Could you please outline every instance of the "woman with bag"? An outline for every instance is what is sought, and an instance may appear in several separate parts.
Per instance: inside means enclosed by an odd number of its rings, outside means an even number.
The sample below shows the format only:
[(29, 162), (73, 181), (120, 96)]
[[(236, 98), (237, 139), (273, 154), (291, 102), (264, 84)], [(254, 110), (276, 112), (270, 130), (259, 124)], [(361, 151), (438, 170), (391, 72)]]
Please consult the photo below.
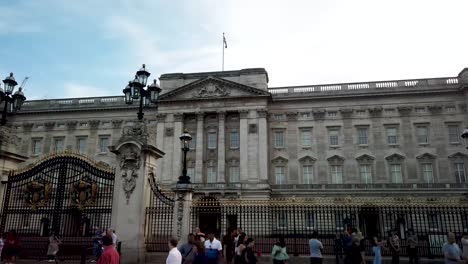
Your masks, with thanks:
[(287, 253), (286, 246), (284, 239), (285, 238), (280, 238), (278, 242), (274, 245), (271, 255), (273, 260), (273, 264), (286, 264), (289, 257)]
[(253, 248), (254, 244), (254, 239), (252, 238), (248, 238), (246, 242), (246, 247), (242, 254), (243, 254), (243, 259), (245, 262), (243, 263), (251, 264), (255, 264), (257, 263), (257, 259)]

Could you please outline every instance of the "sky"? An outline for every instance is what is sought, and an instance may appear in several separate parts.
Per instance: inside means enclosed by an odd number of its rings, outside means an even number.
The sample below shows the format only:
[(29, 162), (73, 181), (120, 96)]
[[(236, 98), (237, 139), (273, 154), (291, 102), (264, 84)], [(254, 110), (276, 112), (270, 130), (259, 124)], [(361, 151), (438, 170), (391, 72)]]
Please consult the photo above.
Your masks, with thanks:
[(222, 33), (225, 32), (228, 47), (225, 51), (225, 70), (236, 70), (246, 68), (265, 68), (269, 75), (269, 87), (336, 83), (457, 76), (462, 69), (468, 67), (468, 23), (466, 19), (468, 0), (393, 0), (389, 1), (333, 0), (174, 0), (0, 0), (0, 75), (3, 79), (12, 71), (19, 83), (28, 75), (25, 94), (28, 99), (41, 99), (123, 95), (122, 90), (144, 62), (154, 78), (166, 73), (220, 71), (222, 59)]

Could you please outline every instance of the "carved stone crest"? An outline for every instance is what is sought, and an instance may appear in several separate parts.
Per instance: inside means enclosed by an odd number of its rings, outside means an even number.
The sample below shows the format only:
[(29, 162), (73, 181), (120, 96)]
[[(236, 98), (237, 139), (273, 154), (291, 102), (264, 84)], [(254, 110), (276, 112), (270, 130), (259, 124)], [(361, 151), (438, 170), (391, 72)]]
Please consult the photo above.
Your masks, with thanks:
[(196, 97), (200, 98), (217, 97), (223, 97), (229, 95), (229, 91), (225, 88), (224, 88), (217, 84), (213, 83), (207, 83), (207, 84), (193, 94), (195, 98)]
[(138, 176), (138, 170), (140, 167), (140, 155), (133, 149), (127, 149), (123, 154), (120, 161), (120, 165), (122, 173), (121, 174), (123, 182), (123, 189), (125, 193), (128, 205), (129, 200), (136, 186), (136, 179)]
[(26, 206), (30, 207), (33, 211), (40, 207), (46, 206), (49, 201), (52, 188), (50, 183), (46, 182), (43, 178), (38, 178), (29, 183), (23, 187), (24, 201)]
[(148, 134), (146, 124), (143, 122), (138, 122), (131, 126), (125, 126), (122, 131), (122, 136), (119, 142), (123, 142), (129, 140), (129, 139), (134, 140), (138, 140), (142, 143), (146, 143), (148, 138)]
[(85, 176), (78, 181), (71, 185), (69, 192), (70, 192), (71, 202), (71, 206), (79, 210), (83, 210), (85, 207), (94, 205), (97, 199), (98, 187), (96, 182), (91, 180), (89, 177)]

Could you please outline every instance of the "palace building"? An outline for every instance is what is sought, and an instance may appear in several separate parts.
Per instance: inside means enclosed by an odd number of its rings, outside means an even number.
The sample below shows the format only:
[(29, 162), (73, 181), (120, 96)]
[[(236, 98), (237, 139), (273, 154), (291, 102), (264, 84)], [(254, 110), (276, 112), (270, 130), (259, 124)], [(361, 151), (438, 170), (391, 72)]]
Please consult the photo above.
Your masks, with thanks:
[[(193, 226), (216, 226), (218, 231), (230, 226), (241, 226), (252, 233), (293, 232), (290, 226), (300, 226), (304, 232), (316, 230), (332, 234), (352, 226), (370, 234), (385, 235), (390, 229), (397, 228), (404, 239), (407, 229), (439, 235), (448, 230), (459, 232), (468, 229), (468, 214), (434, 210), (426, 208), (457, 208), (466, 202), (468, 153), (460, 135), (464, 128), (468, 126), (468, 67), (451, 77), (278, 87), (268, 87), (269, 76), (264, 68), (254, 68), (234, 71), (162, 74), (159, 79), (162, 90), (158, 103), (144, 108), (144, 121), (150, 142), (166, 154), (156, 162), (155, 182), (164, 195), (168, 195), (182, 173), (182, 152), (179, 137), (186, 129), (192, 136), (187, 161), (187, 171), (193, 184), (195, 207), (201, 213), (193, 218)], [(124, 127), (135, 126), (138, 122), (136, 117), (137, 105), (127, 105), (122, 96), (74, 98), (26, 101), (21, 111), (9, 120), (11, 135), (2, 147), (4, 155), (3, 181), (7, 181), (7, 171), (31, 163), (47, 154), (66, 151), (80, 153), (109, 167), (116, 167), (115, 155), (107, 147), (116, 144)], [(270, 206), (267, 214), (245, 213), (257, 205), (259, 209), (270, 201), (275, 201), (283, 209), (295, 203), (302, 213), (280, 210), (274, 213)], [(215, 205), (211, 212), (204, 212), (203, 201)]]

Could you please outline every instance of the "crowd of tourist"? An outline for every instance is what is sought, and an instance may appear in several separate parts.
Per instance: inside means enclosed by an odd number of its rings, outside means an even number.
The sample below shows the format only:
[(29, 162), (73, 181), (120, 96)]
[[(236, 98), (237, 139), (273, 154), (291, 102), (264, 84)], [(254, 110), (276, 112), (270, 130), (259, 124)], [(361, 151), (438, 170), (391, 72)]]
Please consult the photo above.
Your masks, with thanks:
[[(168, 243), (170, 251), (165, 264), (216, 264), (220, 263), (233, 264), (256, 264), (257, 260), (256, 253), (253, 248), (255, 242), (253, 238), (249, 237), (243, 232), (241, 228), (234, 229), (230, 229), (221, 241), (216, 238), (214, 232), (210, 231), (206, 236), (198, 227), (195, 232), (188, 235), (186, 243), (177, 248), (178, 240), (172, 239)], [(279, 259), (287, 259), (286, 249), (283, 242), (275, 246), (273, 254)], [(285, 263), (283, 262), (275, 262), (278, 263)]]

